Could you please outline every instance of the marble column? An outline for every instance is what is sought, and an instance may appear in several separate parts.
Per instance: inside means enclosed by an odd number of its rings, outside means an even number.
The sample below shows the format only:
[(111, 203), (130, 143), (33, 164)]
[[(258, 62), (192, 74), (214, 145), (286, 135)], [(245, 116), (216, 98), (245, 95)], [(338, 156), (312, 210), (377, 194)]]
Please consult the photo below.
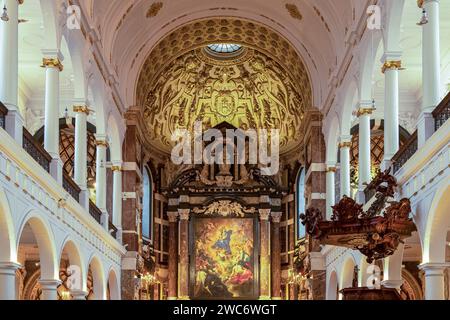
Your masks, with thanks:
[(352, 137), (350, 136), (341, 136), (339, 145), (340, 153), (340, 197), (343, 198), (345, 194), (345, 196), (351, 197), (350, 173), (350, 149), (352, 145), (351, 141)]
[(72, 108), (75, 114), (75, 139), (74, 172), (74, 180), (81, 189), (80, 198), (80, 204), (87, 210), (89, 210), (89, 192), (87, 188), (87, 117), (89, 114), (89, 108), (85, 105), (76, 105)]
[(61, 280), (39, 280), (39, 283), (41, 287), (42, 293), (41, 300), (58, 300), (57, 287), (61, 284)]
[(357, 115), (359, 118), (359, 148), (358, 152), (359, 156), (358, 163), (359, 161), (358, 176), (359, 180), (358, 191), (358, 202), (361, 204), (370, 199), (365, 199), (364, 191), (366, 187), (366, 184), (370, 183), (371, 179), (371, 129), (370, 125), (371, 115), (373, 111), (372, 104), (371, 102), (361, 102), (359, 110), (357, 111)]
[(8, 113), (5, 119), (5, 130), (15, 139), (18, 144), (22, 146), (23, 138), (23, 126), (24, 120), (20, 113), (18, 105), (18, 6), (24, 1), (20, 0), (4, 0), (4, 4), (8, 10), (9, 22), (0, 21), (0, 37), (1, 41), (0, 52), (0, 63), (2, 70), (0, 77), (0, 101), (8, 108)]
[(332, 214), (332, 209), (331, 207), (335, 205), (335, 182), (336, 168), (336, 164), (335, 162), (329, 163), (327, 163), (326, 174), (326, 219), (330, 221)]
[(179, 274), (180, 288), (179, 299), (184, 300), (189, 300), (189, 221), (190, 209), (179, 209), (178, 211), (180, 219), (180, 267)]
[(122, 244), (122, 166), (122, 162), (114, 162), (112, 167), (113, 175), (113, 223), (117, 229), (117, 240)]
[(269, 220), (270, 214), (271, 209), (259, 209), (260, 225), (260, 295), (259, 300), (266, 300), (270, 299), (270, 274), (271, 270), (270, 265), (270, 250), (269, 246), (270, 242), (270, 224)]
[(177, 225), (178, 212), (168, 212), (169, 224), (169, 247), (168, 278), (168, 300), (177, 300), (178, 294), (177, 295), (178, 275), (178, 240), (177, 235), (178, 223)]
[(63, 69), (62, 60), (62, 55), (56, 50), (49, 51), (45, 49), (42, 67), (46, 69), (45, 94), (45, 116), (44, 139), (44, 148), (49, 153), (52, 158), (50, 169), (50, 174), (62, 185), (62, 175), (63, 165), (60, 158), (59, 149), (59, 105), (60, 101), (59, 88), (59, 79), (60, 73)]
[(404, 248), (404, 244), (400, 244), (394, 254), (384, 259), (383, 277), (382, 286), (389, 288), (394, 288), (400, 290), (401, 285), (403, 284), (402, 273), (402, 269)]
[(272, 222), (271, 245), (271, 274), (272, 296), (272, 300), (282, 300), (281, 285), (281, 256), (280, 233), (280, 223), (282, 215), (282, 212), (271, 212)]
[(423, 25), (422, 38), (422, 84), (423, 92), (421, 113), (418, 119), (418, 147), (421, 148), (429, 137), (434, 133), (435, 127), (434, 119), (432, 112), (436, 106), (440, 103), (440, 90), (441, 88), (440, 69), (440, 9), (439, 0), (424, 0), (418, 2), (419, 6), (426, 10), (428, 17), (428, 23)]
[(423, 270), (425, 274), (425, 300), (445, 300), (445, 284), (444, 273), (446, 269), (450, 265), (443, 263), (427, 263), (419, 265), (419, 269)]
[(72, 300), (86, 300), (86, 298), (88, 294), (88, 292), (80, 290), (71, 290), (70, 293), (71, 297), (72, 295)]
[(102, 213), (102, 224), (107, 231), (109, 227), (109, 216), (106, 209), (106, 155), (108, 144), (106, 136), (97, 134), (96, 137), (96, 205)]
[(382, 69), (385, 76), (385, 93), (384, 116), (384, 157), (382, 169), (390, 168), (392, 157), (396, 154), (399, 149), (399, 85), (398, 74), (401, 67), (400, 53), (385, 53), (383, 59), (384, 63)]
[(0, 300), (16, 300), (16, 271), (22, 266), (16, 263), (11, 262), (9, 263), (0, 263)]

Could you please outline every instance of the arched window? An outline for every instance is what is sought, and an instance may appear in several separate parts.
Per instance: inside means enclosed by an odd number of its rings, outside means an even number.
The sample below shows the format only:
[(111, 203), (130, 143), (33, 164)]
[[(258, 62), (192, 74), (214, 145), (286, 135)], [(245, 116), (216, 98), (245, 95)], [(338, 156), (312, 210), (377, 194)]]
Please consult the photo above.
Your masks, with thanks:
[(152, 199), (153, 195), (152, 184), (151, 174), (147, 167), (144, 168), (143, 185), (143, 203), (142, 226), (142, 232), (143, 238), (150, 241), (152, 237)]
[(305, 169), (301, 168), (299, 172), (297, 177), (296, 190), (297, 215), (297, 236), (299, 239), (305, 237), (305, 228), (300, 219), (300, 215), (305, 212), (306, 208), (305, 189)]

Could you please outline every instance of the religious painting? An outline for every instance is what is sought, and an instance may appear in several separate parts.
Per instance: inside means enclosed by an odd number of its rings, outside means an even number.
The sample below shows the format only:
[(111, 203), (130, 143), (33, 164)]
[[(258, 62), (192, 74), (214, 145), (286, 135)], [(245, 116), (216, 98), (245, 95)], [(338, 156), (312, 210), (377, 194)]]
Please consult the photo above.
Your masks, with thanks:
[(255, 298), (258, 279), (255, 270), (255, 234), (253, 218), (201, 218), (195, 219), (194, 228), (194, 259), (191, 271), (191, 297), (198, 299), (246, 299)]

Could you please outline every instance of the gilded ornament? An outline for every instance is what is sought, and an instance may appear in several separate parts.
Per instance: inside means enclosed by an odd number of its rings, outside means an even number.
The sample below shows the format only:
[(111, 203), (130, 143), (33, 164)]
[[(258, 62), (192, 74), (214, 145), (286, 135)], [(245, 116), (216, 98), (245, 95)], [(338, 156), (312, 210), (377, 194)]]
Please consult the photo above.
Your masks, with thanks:
[(390, 70), (395, 69), (399, 70), (402, 69), (402, 64), (401, 60), (396, 60), (394, 61), (385, 61), (385, 62), (382, 67), (382, 73), (385, 73), (386, 70)]
[[(232, 63), (218, 59), (214, 59), (205, 54), (204, 48), (200, 48), (179, 57), (167, 66), (161, 76), (155, 81), (147, 94), (147, 98), (144, 104), (143, 119), (147, 130), (149, 142), (160, 150), (169, 151), (173, 143), (170, 137), (179, 129), (193, 130), (196, 121), (202, 121), (205, 130), (225, 122), (243, 130), (280, 129), (280, 148), (281, 152), (295, 148), (302, 140), (301, 127), (304, 113), (310, 98), (294, 80), (286, 74), (283, 67), (271, 58), (260, 52), (248, 49)], [(231, 182), (223, 180), (224, 184)]]
[(43, 58), (43, 62), (41, 66), (43, 68), (57, 68), (60, 72), (63, 71), (63, 66), (61, 62), (58, 58)]
[(352, 142), (342, 142), (338, 144), (339, 148), (344, 148), (348, 147), (346, 148), (351, 148), (352, 144)]
[(286, 4), (285, 6), (292, 18), (299, 20), (302, 20), (303, 17), (298, 8), (297, 5), (293, 4)]
[(86, 113), (88, 116), (90, 112), (90, 110), (87, 106), (81, 105), (79, 106), (73, 106), (73, 111), (76, 113)]
[(161, 2), (156, 2), (152, 4), (148, 10), (146, 16), (147, 18), (154, 17), (157, 15), (162, 8), (163, 7), (163, 3)]
[(199, 208), (194, 208), (192, 211), (197, 214), (210, 215), (216, 215), (225, 217), (232, 216), (243, 217), (247, 214), (254, 214), (256, 211), (256, 209), (252, 207), (250, 208), (245, 208), (240, 204), (236, 202), (233, 202), (229, 200), (221, 200), (214, 202), (207, 207)]
[(373, 113), (374, 109), (372, 108), (361, 108), (356, 111), (356, 116), (359, 117), (363, 115), (371, 115)]

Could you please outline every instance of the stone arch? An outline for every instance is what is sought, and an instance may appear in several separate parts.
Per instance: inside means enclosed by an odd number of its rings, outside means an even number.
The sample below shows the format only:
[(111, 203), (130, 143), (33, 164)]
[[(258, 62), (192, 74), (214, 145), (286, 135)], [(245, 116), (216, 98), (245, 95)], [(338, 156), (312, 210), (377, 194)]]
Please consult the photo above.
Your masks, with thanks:
[(338, 147), (337, 149), (339, 135), (340, 131), (340, 127), (339, 120), (337, 116), (334, 116), (331, 121), (328, 132), (327, 131), (326, 146), (326, 159), (327, 163), (334, 163), (334, 165), (337, 161), (337, 159)]
[(350, 133), (353, 117), (353, 112), (359, 98), (359, 95), (357, 83), (355, 80), (352, 80), (347, 88), (345, 97), (344, 98), (344, 104), (342, 110), (340, 122), (340, 126), (341, 130), (340, 135), (350, 135)]
[(0, 186), (0, 263), (5, 262), (16, 262), (17, 258), (17, 251), (15, 247), (16, 240), (15, 238), (13, 222), (9, 204), (6, 195)]
[(450, 215), (448, 214), (450, 211), (450, 184), (445, 178), (438, 187), (428, 212), (425, 230), (423, 237), (423, 252), (422, 263), (444, 263), (446, 260), (445, 253), (447, 232), (450, 226)]
[(70, 265), (80, 267), (81, 284), (81, 288), (78, 290), (87, 291), (87, 284), (85, 280), (88, 278), (85, 275), (86, 272), (85, 267), (85, 263), (84, 258), (78, 246), (74, 241), (67, 237), (62, 246), (58, 257), (59, 257), (58, 261), (62, 260), (64, 250), (68, 256), (69, 261)]
[(328, 279), (327, 286), (326, 296), (326, 300), (337, 300), (338, 298), (338, 291), (339, 285), (338, 278), (336, 270), (333, 269)]
[(122, 161), (122, 150), (121, 145), (122, 147), (119, 128), (116, 120), (111, 114), (108, 119), (107, 132), (106, 132), (110, 140), (111, 161), (115, 162), (119, 162)]
[[(341, 274), (340, 273), (339, 290), (352, 287), (354, 274), (354, 268), (356, 265), (354, 258), (351, 256), (352, 257), (348, 257), (342, 265)], [(340, 293), (340, 300), (342, 299), (342, 295)]]
[(88, 267), (88, 271), (90, 267), (92, 273), (93, 281), (93, 300), (106, 300), (106, 286), (105, 273), (104, 269), (103, 264), (99, 258), (95, 256), (92, 256), (89, 262)]
[(109, 295), (110, 300), (120, 300), (120, 282), (115, 270), (112, 267), (109, 272), (108, 279), (108, 286), (110, 294)]
[(50, 225), (34, 211), (31, 211), (23, 220), (18, 233), (19, 236), (16, 248), (18, 253), (19, 250), (21, 239), (24, 229), (27, 224), (30, 226), (37, 243), (39, 251), (39, 255), (41, 270), (41, 280), (59, 280), (59, 264), (54, 237)]

